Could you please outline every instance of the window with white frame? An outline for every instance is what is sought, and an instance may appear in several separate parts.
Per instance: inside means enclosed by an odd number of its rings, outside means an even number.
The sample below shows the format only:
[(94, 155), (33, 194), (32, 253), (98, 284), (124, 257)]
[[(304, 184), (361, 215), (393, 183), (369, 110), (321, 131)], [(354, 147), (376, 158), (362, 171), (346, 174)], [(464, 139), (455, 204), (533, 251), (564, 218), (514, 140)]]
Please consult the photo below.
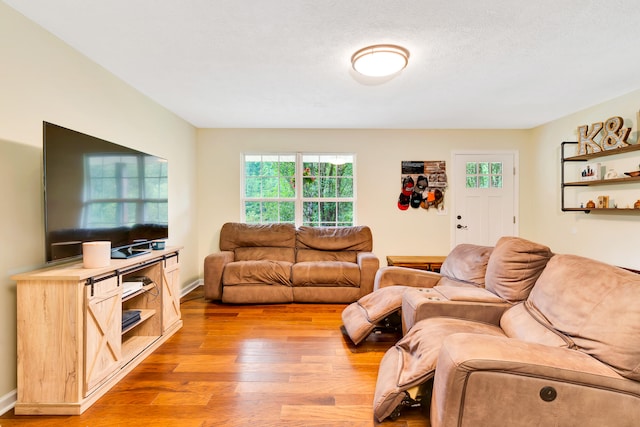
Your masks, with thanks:
[(354, 226), (356, 189), (355, 176), (355, 155), (349, 154), (276, 153), (278, 154), (243, 154), (242, 221), (248, 223), (291, 223), (297, 225), (322, 226)]
[(503, 188), (503, 166), (502, 162), (466, 162), (466, 188), (477, 188), (481, 189), (498, 188)]

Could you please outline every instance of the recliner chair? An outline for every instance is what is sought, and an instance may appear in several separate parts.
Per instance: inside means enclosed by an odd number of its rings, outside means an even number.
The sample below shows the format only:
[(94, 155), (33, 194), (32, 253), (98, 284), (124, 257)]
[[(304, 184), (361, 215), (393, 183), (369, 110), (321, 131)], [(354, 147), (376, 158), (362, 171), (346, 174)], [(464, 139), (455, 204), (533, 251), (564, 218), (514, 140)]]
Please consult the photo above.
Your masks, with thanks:
[(433, 381), (430, 403), (431, 427), (476, 426), (640, 426), (640, 275), (597, 261), (573, 255), (554, 255), (536, 281), (526, 300), (507, 309), (496, 324), (460, 318), (438, 317), (419, 320), (401, 341), (386, 353), (380, 365), (374, 400), (374, 415), (381, 421), (391, 415), (397, 415), (397, 409), (410, 390)]
[(342, 314), (344, 328), (352, 341), (357, 345), (391, 316), (402, 308), (402, 327), (404, 334), (420, 319), (445, 315), (492, 322), (497, 323), (503, 312), (517, 302), (524, 300), (552, 254), (551, 250), (546, 246), (517, 237), (502, 237), (494, 247), (465, 244), (456, 246), (446, 258), (439, 273), (429, 272), (399, 267), (386, 267), (378, 270), (374, 283), (374, 291), (346, 307)]

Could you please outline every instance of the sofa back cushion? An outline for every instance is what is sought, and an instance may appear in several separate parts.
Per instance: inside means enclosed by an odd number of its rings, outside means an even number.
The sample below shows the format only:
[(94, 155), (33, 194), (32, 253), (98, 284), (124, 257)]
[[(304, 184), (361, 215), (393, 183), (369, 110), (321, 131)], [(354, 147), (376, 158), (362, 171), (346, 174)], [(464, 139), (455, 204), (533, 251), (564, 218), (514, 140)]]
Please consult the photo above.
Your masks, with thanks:
[(555, 330), (564, 333), (574, 342), (577, 349), (609, 365), (621, 375), (640, 382), (640, 275), (594, 260), (573, 255), (555, 255), (548, 263), (531, 292), (527, 302), (544, 317)]
[(485, 280), (486, 289), (512, 303), (523, 301), (528, 297), (529, 293), (551, 257), (553, 255), (550, 249), (546, 246), (517, 237), (501, 237), (497, 243), (488, 261)]
[(234, 257), (235, 261), (262, 260), (286, 261), (293, 263), (295, 260), (295, 248), (269, 247), (238, 247), (234, 249), (235, 255)]
[(296, 262), (331, 261), (346, 262), (357, 263), (357, 251), (325, 251), (309, 249), (297, 249)]
[(443, 263), (440, 271), (441, 275), (454, 281), (460, 281), (477, 286), (483, 287), (485, 283), (485, 277), (488, 260), (493, 250), (493, 247), (482, 246), (471, 244), (459, 244), (451, 251)]
[(225, 223), (221, 228), (219, 246), (221, 251), (233, 251), (239, 247), (279, 247), (294, 248), (296, 231), (294, 224), (254, 224), (232, 223)]
[(371, 252), (373, 247), (372, 234), (370, 228), (366, 226), (340, 227), (314, 227), (302, 226), (297, 229), (296, 238), (296, 247), (299, 249), (311, 249), (327, 251), (360, 251)]

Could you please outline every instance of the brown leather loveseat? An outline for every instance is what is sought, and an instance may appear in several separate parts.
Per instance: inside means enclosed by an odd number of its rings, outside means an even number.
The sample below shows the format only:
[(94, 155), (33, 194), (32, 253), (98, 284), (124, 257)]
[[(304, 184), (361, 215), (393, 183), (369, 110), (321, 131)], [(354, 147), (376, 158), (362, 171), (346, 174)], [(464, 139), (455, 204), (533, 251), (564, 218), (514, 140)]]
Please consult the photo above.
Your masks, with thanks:
[(373, 241), (369, 227), (364, 226), (342, 227), (296, 227), (291, 224), (272, 224), (262, 225), (235, 223), (225, 223), (220, 232), (220, 252), (208, 255), (204, 261), (204, 284), (205, 298), (230, 303), (277, 303), (300, 302), (343, 303), (355, 301), (373, 290), (374, 277), (379, 266), (379, 260), (372, 252)]

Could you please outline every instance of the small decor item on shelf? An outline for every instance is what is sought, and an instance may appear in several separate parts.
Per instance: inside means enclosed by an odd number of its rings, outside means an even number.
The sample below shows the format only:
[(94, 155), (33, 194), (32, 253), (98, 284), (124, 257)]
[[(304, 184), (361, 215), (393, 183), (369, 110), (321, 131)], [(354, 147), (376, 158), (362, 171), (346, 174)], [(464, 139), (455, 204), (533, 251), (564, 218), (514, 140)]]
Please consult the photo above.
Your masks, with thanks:
[(582, 170), (580, 180), (583, 181), (587, 181), (598, 180), (602, 179), (603, 175), (604, 166), (599, 163), (591, 163), (586, 165), (584, 169)]
[(625, 175), (627, 175), (631, 177), (636, 177), (640, 176), (640, 170), (637, 171), (625, 172)]
[(636, 201), (634, 205), (634, 209), (640, 209), (640, 199)]
[(607, 208), (609, 208), (609, 196), (598, 196), (598, 206), (596, 206), (600, 209)]
[(93, 241), (91, 242), (85, 242), (82, 244), (83, 260), (83, 267), (87, 269), (103, 268), (110, 265), (111, 253), (111, 241)]
[(586, 208), (595, 208), (596, 206), (594, 202), (592, 201), (594, 200), (589, 200), (586, 205)]
[(606, 174), (605, 177), (605, 179), (613, 179), (618, 177), (618, 172), (613, 169), (609, 169)]

